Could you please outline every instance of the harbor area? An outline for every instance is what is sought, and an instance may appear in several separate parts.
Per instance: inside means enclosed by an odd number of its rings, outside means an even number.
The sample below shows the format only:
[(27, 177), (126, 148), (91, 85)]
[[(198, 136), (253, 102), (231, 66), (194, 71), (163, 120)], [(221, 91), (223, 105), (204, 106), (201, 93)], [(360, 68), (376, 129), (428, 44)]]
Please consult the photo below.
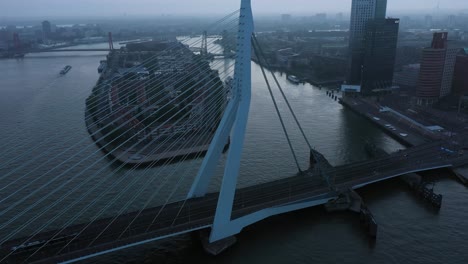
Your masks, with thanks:
[(404, 145), (409, 147), (423, 144), (423, 143), (431, 141), (431, 137), (427, 134), (421, 137), (421, 133), (413, 126), (404, 123), (402, 119), (392, 115), (393, 114), (387, 111), (382, 112), (380, 105), (365, 100), (361, 98), (347, 97), (343, 97), (339, 99), (340, 104), (344, 105), (353, 111), (366, 118), (379, 127), (388, 134)]
[[(129, 166), (134, 165), (143, 165), (156, 166), (167, 162), (171, 163), (176, 162), (182, 158), (188, 158), (200, 156), (205, 154), (209, 147), (213, 134), (200, 133), (197, 135), (190, 138), (186, 138), (176, 144), (171, 141), (153, 141), (149, 144), (145, 143), (141, 143), (136, 145), (132, 142), (129, 142), (117, 148), (111, 146), (96, 124), (92, 122), (92, 119), (86, 117), (86, 122), (89, 133), (98, 146), (102, 148), (105, 153), (109, 154), (110, 158), (114, 159), (119, 162)], [(229, 140), (224, 147), (225, 152), (229, 146)]]
[(112, 50), (105, 60), (101, 60), (98, 70), (100, 77), (86, 103), (85, 123), (92, 138), (103, 151), (118, 161), (130, 165), (143, 164), (160, 165), (163, 161), (175, 162), (182, 158), (191, 158), (204, 154), (208, 149), (228, 101), (228, 92), (233, 78), (222, 81), (217, 71), (211, 68), (206, 58), (191, 51), (189, 47), (177, 41), (172, 41), (151, 41), (140, 43), (131, 43), (117, 50)]
[(388, 95), (378, 99), (345, 94), (339, 100), (340, 103), (355, 112), (368, 119), (398, 141), (408, 147), (422, 144), (428, 142), (451, 139), (454, 145), (462, 145), (467, 140), (465, 136), (468, 132), (468, 118), (461, 114), (414, 106), (409, 104), (395, 103), (399, 99), (390, 96), (393, 100), (387, 99)]

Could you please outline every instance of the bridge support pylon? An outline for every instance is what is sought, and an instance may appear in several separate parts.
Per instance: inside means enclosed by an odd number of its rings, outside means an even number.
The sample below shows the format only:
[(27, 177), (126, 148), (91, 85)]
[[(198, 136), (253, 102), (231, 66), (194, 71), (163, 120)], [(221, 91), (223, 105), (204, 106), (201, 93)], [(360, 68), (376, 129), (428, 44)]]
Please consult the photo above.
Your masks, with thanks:
[(114, 50), (113, 41), (112, 32), (108, 32), (108, 39), (109, 49), (110, 51)]
[(238, 233), (240, 231), (231, 224), (231, 215), (239, 171), (240, 164), (251, 99), (251, 37), (253, 33), (253, 19), (250, 0), (241, 0), (241, 4), (237, 42), (237, 56), (234, 73), (233, 97), (228, 104), (224, 115), (217, 130), (200, 169), (190, 190), (187, 198), (200, 197), (206, 194), (209, 183), (222, 152), (223, 147), (231, 133), (231, 142), (225, 167), (223, 179), (209, 242), (214, 242)]

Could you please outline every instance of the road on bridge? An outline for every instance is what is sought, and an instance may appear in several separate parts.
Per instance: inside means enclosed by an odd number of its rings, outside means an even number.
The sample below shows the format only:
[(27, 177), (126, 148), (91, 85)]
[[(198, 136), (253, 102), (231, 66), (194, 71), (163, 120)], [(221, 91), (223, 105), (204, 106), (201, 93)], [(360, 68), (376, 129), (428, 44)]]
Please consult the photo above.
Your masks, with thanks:
[[(84, 224), (68, 227), (60, 231), (56, 230), (40, 233), (33, 237), (14, 239), (3, 244), (0, 252), (2, 256), (6, 256), (16, 247), (23, 245), (24, 241), (37, 242), (31, 246), (23, 247), (15, 251), (8, 259), (8, 263), (17, 263), (29, 257), (32, 253), (36, 252), (28, 261), (37, 261), (45, 263), (63, 261), (115, 248), (138, 243), (142, 241), (168, 237), (210, 227), (213, 221), (218, 197), (218, 193), (211, 193), (204, 197), (186, 200), (122, 215), (115, 218), (102, 219), (89, 224)], [(236, 190), (232, 219), (237, 218), (264, 209), (304, 200), (319, 196), (361, 187), (367, 184), (399, 176), (408, 173), (444, 167), (455, 167), (468, 164), (468, 155), (461, 155), (457, 152), (449, 153), (443, 149), (453, 149), (453, 146), (445, 142), (435, 142), (397, 152), (383, 158), (360, 162), (343, 166), (331, 167), (321, 170), (322, 174), (318, 170), (312, 169), (288, 178)], [(330, 189), (324, 176), (330, 177), (332, 184)]]

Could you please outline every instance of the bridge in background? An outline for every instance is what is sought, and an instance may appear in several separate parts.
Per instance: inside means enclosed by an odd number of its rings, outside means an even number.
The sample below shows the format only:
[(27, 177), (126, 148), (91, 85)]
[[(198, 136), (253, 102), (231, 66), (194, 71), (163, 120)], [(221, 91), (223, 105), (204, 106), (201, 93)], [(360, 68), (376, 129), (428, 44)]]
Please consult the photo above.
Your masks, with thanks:
[[(462, 155), (458, 150), (467, 146), (451, 141), (434, 142), (397, 152), (382, 158), (336, 167), (331, 166), (322, 155), (313, 149), (289, 104), (289, 108), (310, 149), (310, 167), (306, 170), (301, 170), (263, 67), (262, 70), (285, 134), (298, 168), (298, 174), (283, 179), (244, 188), (236, 189), (241, 157), (250, 105), (251, 89), (251, 55), (252, 46), (257, 56), (263, 53), (253, 34), (253, 19), (249, 0), (242, 0), (238, 24), (237, 48), (231, 99), (228, 103), (213, 139), (186, 199), (179, 201), (95, 221), (37, 233), (28, 237), (10, 239), (1, 243), (0, 256), (8, 263), (18, 263), (24, 261), (34, 261), (40, 263), (70, 263), (158, 240), (203, 229), (210, 229), (209, 243), (217, 243), (239, 233), (246, 227), (268, 217), (327, 203), (347, 191), (410, 173), (445, 168), (451, 168), (468, 164), (468, 155)], [(208, 193), (207, 189), (228, 138), (231, 142), (228, 152), (220, 192)], [(202, 40), (201, 53), (206, 53), (206, 40)], [(83, 50), (50, 50), (48, 52), (79, 51)]]

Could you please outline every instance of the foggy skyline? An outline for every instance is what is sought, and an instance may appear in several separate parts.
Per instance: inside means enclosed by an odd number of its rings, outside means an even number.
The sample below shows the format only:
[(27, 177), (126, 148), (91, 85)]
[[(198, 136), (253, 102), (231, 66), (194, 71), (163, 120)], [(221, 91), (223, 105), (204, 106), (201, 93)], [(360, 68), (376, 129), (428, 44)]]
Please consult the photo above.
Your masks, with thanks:
[[(159, 15), (163, 14), (180, 15), (221, 14), (226, 14), (239, 8), (240, 0), (178, 0), (174, 1), (164, 0), (82, 0), (77, 1), (63, 0), (22, 0), (8, 1), (4, 0), (0, 12), (0, 18), (33, 17), (95, 16), (140, 15)], [(290, 0), (286, 1), (268, 0), (252, 0), (252, 6), (254, 14), (278, 14), (282, 13), (301, 14), (314, 14), (320, 12), (339, 12), (350, 13), (351, 0)], [(440, 11), (447, 10), (455, 11), (468, 10), (468, 0), (388, 0), (388, 13), (394, 12), (415, 11), (421, 10), (427, 12), (435, 11), (439, 2)]]

